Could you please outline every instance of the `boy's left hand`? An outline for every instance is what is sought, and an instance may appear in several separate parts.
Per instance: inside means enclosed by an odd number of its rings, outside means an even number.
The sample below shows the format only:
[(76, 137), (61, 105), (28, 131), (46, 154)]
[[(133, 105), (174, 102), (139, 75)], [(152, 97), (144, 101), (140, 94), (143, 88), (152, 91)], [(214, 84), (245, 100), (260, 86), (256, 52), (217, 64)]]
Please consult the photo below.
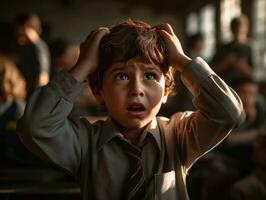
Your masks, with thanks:
[(170, 65), (179, 71), (183, 72), (183, 67), (188, 64), (191, 60), (188, 56), (185, 55), (183, 49), (179, 40), (175, 34), (170, 24), (163, 24), (161, 25), (156, 26), (156, 28), (159, 32), (163, 38), (166, 44), (167, 52), (167, 57), (169, 65)]
[(98, 27), (100, 28), (96, 29), (89, 34), (86, 39), (80, 46), (80, 54), (77, 62), (74, 67), (70, 70), (70, 73), (78, 80), (82, 82), (83, 81), (92, 73), (97, 69), (99, 60), (99, 45), (101, 40), (105, 35), (110, 33), (110, 32), (109, 28), (105, 27)]

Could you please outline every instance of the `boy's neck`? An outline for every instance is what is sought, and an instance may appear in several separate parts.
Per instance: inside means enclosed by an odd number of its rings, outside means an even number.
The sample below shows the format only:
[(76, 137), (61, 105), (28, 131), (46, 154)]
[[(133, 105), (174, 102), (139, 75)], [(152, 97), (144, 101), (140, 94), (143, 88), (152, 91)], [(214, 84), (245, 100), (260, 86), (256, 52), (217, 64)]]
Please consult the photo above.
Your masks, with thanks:
[(144, 129), (146, 128), (144, 127), (145, 128), (130, 130), (128, 129), (122, 132), (123, 136), (133, 144), (136, 145), (138, 142), (142, 134)]
[(121, 132), (124, 137), (133, 144), (136, 145), (138, 143), (139, 139), (144, 131), (146, 127), (146, 126), (142, 128), (136, 129), (128, 129), (123, 126), (119, 123), (113, 119), (114, 122), (117, 126)]

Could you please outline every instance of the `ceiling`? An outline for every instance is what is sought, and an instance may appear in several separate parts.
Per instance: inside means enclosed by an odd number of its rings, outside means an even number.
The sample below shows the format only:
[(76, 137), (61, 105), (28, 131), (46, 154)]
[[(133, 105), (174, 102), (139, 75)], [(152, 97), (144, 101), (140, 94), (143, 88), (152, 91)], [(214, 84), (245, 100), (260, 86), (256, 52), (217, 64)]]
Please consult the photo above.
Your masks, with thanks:
[(146, 6), (151, 7), (154, 11), (155, 13), (166, 12), (171, 12), (172, 14), (179, 15), (183, 15), (188, 12), (192, 10), (198, 10), (196, 9), (211, 2), (215, 4), (216, 0), (210, 1), (212, 0), (115, 0), (118, 1), (127, 2), (127, 8), (130, 12), (130, 9), (141, 6)]

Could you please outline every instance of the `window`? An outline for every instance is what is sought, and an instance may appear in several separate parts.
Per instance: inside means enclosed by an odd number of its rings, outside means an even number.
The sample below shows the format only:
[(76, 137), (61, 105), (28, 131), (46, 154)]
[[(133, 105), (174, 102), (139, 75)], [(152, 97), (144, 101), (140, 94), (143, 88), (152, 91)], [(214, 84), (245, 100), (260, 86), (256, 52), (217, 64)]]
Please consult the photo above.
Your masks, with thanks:
[(203, 52), (202, 54), (205, 59), (208, 60), (213, 56), (213, 52), (215, 52), (215, 9), (213, 5), (207, 5), (201, 9), (200, 15), (201, 25), (201, 32), (204, 36), (204, 47)]
[(254, 59), (256, 62), (256, 68), (257, 68), (255, 76), (259, 79), (261, 79), (266, 80), (266, 74), (265, 76), (266, 68), (266, 11), (266, 0), (256, 0), (254, 1), (253, 12), (253, 33), (254, 39), (253, 37), (254, 49)]
[(221, 41), (224, 42), (230, 41), (232, 37), (230, 29), (230, 23), (233, 18), (240, 15), (241, 13), (241, 0), (222, 0), (221, 3)]
[(189, 14), (186, 22), (186, 31), (187, 35), (190, 35), (198, 32), (199, 30), (199, 20), (198, 15), (194, 12), (193, 12)]
[(193, 12), (189, 14), (186, 23), (186, 31), (187, 35), (192, 35), (199, 32), (203, 34), (204, 38), (204, 48), (202, 54), (202, 55), (206, 60), (210, 59), (214, 51), (215, 47), (215, 7), (212, 5), (207, 5), (202, 8), (199, 13)]

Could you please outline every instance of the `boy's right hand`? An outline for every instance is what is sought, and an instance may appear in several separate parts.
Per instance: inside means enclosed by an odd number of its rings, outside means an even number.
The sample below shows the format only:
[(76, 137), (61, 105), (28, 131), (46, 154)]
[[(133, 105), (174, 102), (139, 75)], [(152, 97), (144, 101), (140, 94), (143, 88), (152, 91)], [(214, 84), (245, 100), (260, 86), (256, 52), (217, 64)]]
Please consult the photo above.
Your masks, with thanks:
[(70, 70), (70, 72), (77, 80), (81, 82), (85, 80), (88, 76), (90, 74), (95, 71), (98, 66), (99, 58), (99, 45), (101, 40), (105, 35), (110, 33), (110, 30), (106, 27), (100, 27), (89, 34), (86, 39), (80, 46), (80, 54), (77, 62), (74, 67)]

